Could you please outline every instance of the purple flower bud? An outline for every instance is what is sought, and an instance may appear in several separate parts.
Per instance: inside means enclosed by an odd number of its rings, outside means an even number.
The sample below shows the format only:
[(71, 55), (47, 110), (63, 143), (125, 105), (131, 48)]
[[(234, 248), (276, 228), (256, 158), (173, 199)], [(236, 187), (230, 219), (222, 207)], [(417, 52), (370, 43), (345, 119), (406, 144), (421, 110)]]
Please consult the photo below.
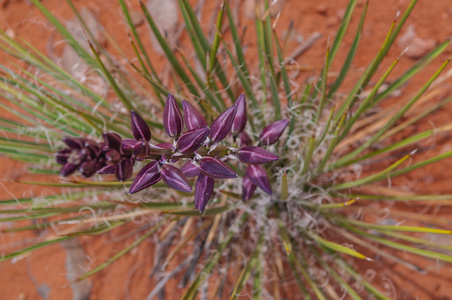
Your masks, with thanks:
[(232, 126), (231, 131), (233, 135), (237, 135), (241, 133), (245, 128), (247, 121), (247, 114), (246, 103), (244, 94), (241, 94), (235, 103), (235, 106), (237, 106), (237, 109), (235, 117)]
[(92, 160), (87, 160), (80, 164), (79, 168), (79, 172), (85, 177), (90, 177), (95, 174), (99, 166), (99, 165), (96, 161)]
[(201, 172), (210, 177), (215, 178), (221, 179), (232, 178), (237, 178), (237, 174), (228, 166), (223, 162), (215, 158), (211, 157), (203, 157), (199, 162), (199, 167)]
[(121, 155), (120, 154), (117, 150), (113, 149), (105, 153), (105, 159), (106, 159), (108, 164), (113, 164), (115, 165), (119, 163), (121, 159)]
[(66, 177), (69, 176), (74, 173), (77, 169), (77, 165), (69, 163), (65, 163), (67, 164), (64, 164), (60, 171), (60, 176)]
[(262, 131), (259, 138), (261, 143), (268, 146), (269, 145), (276, 143), (279, 139), (281, 135), (289, 123), (289, 121), (287, 120), (279, 120), (266, 126)]
[(107, 147), (111, 149), (114, 149), (118, 151), (121, 151), (121, 147), (122, 143), (121, 137), (116, 133), (112, 132), (105, 132), (102, 134)]
[(133, 167), (134, 163), (132, 159), (122, 159), (120, 163), (117, 166), (115, 174), (117, 179), (120, 181), (124, 181), (131, 177), (133, 172)]
[(246, 172), (244, 176), (243, 175), (242, 186), (242, 200), (245, 201), (250, 200), (253, 195), (255, 191), (257, 186), (251, 181), (249, 176)]
[(239, 160), (244, 163), (249, 164), (261, 164), (278, 160), (279, 158), (278, 156), (262, 148), (254, 146), (245, 146), (241, 148), (240, 148), (237, 155)]
[(186, 132), (180, 136), (177, 142), (177, 150), (183, 153), (192, 153), (198, 149), (206, 139), (209, 133), (209, 128), (207, 126), (195, 129)]
[(56, 162), (59, 164), (63, 165), (67, 162), (70, 155), (71, 155), (72, 151), (72, 150), (67, 148), (59, 151), (55, 154)]
[(214, 179), (203, 174), (200, 174), (197, 180), (195, 187), (195, 196), (194, 200), (195, 204), (195, 209), (200, 210), (198, 211), (203, 212), (211, 196), (214, 186)]
[(182, 101), (185, 125), (187, 130), (197, 129), (195, 128), (207, 126), (206, 120), (203, 116), (195, 107), (185, 100)]
[(149, 127), (145, 121), (143, 120), (139, 114), (133, 111), (131, 111), (131, 124), (132, 132), (136, 140), (145, 139), (143, 140), (149, 141), (151, 138), (151, 133)]
[(200, 173), (200, 171), (199, 167), (193, 164), (193, 163), (189, 161), (183, 165), (180, 169), (184, 174), (187, 178), (200, 176), (199, 175)]
[(151, 151), (151, 148), (148, 142), (144, 140), (141, 140), (136, 143), (134, 147), (134, 156), (140, 158), (145, 157), (149, 155)]
[(140, 142), (134, 139), (122, 139), (122, 148), (125, 149), (129, 149), (133, 150), (136, 144)]
[(130, 186), (129, 191), (130, 194), (133, 194), (157, 183), (161, 178), (161, 177), (160, 173), (158, 169), (158, 165), (157, 161), (152, 161), (146, 165), (140, 170)]
[(260, 165), (249, 165), (246, 169), (246, 173), (247, 173), (252, 183), (253, 183), (258, 187), (271, 196), (272, 192), (271, 185), (267, 174), (264, 168)]
[(75, 149), (80, 150), (83, 146), (83, 144), (80, 138), (70, 137), (65, 137), (61, 140), (71, 149)]
[(252, 145), (253, 143), (253, 141), (249, 135), (244, 130), (240, 135), (240, 142), (242, 146), (247, 145)]
[(224, 139), (227, 136), (231, 129), (237, 109), (237, 105), (233, 105), (217, 117), (213, 122), (211, 126), (209, 137), (213, 143), (217, 143)]
[(168, 136), (174, 138), (178, 138), (182, 132), (183, 128), (183, 119), (179, 108), (173, 95), (169, 94), (166, 100), (164, 109), (163, 122), (164, 128)]
[(83, 142), (83, 147), (84, 145), (85, 149), (88, 149), (91, 155), (91, 158), (95, 159), (101, 155), (102, 150), (99, 144), (93, 140), (87, 139), (84, 141)]
[(170, 143), (160, 143), (154, 146), (157, 147), (161, 149), (170, 149), (172, 148), (172, 144)]
[(115, 174), (116, 172), (117, 165), (106, 165), (97, 171), (98, 174), (104, 175)]
[(161, 175), (164, 182), (170, 187), (176, 190), (183, 192), (187, 192), (187, 193), (192, 191), (192, 189), (188, 180), (184, 174), (177, 168), (171, 165), (167, 164), (166, 164), (161, 167)]
[[(102, 145), (88, 138), (82, 138), (66, 137), (62, 140), (68, 147), (57, 152), (56, 157), (57, 163), (64, 165), (59, 173), (63, 176), (68, 176), (75, 172), (78, 169), (84, 177), (89, 177), (95, 174), (97, 170), (105, 165), (105, 158), (102, 152)], [(118, 154), (117, 156), (120, 160), (120, 153), (113, 149)], [(112, 150), (105, 146), (107, 152)]]

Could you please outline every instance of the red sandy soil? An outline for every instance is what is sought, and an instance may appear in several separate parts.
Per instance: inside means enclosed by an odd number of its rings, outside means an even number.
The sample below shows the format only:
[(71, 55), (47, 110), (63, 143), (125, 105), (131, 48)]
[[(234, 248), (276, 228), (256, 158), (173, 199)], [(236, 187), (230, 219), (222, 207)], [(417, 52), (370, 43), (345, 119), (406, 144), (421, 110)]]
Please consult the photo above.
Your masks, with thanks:
[[(15, 263), (9, 261), (0, 264), (0, 299), (71, 299), (73, 291), (68, 280), (66, 263), (67, 251), (60, 244), (39, 250)], [(348, 0), (307, 0), (303, 1), (286, 0), (276, 27), (279, 32), (284, 32), (288, 27), (290, 20), (295, 20), (295, 33), (306, 38), (316, 31), (323, 35), (307, 52), (297, 59), (297, 63), (307, 69), (317, 70), (321, 68), (327, 41), (333, 39)], [(144, 299), (155, 285), (155, 280), (149, 277), (153, 259), (153, 243), (150, 239), (105, 270), (91, 277), (92, 289), (88, 299)], [(0, 0), (0, 27), (24, 38), (41, 51), (46, 52), (50, 35), (55, 38), (54, 31), (35, 8), (26, 0)], [(405, 9), (410, 1), (406, 0), (379, 0), (370, 3), (361, 44), (353, 64), (352, 73), (358, 76), (377, 52), (397, 11)], [(378, 276), (394, 275), (393, 282), (398, 292), (398, 299), (452, 299), (451, 274), (450, 268), (439, 275), (420, 275), (396, 265)], [(424, 43), (430, 39), (437, 45), (452, 35), (452, 4), (449, 0), (419, 1), (404, 30), (413, 25), (418, 36)], [(412, 186), (414, 190), (426, 193), (452, 193), (452, 186), (449, 181), (452, 175), (452, 160), (446, 160), (398, 179), (395, 184)], [(127, 230), (133, 230), (131, 226), (99, 237), (83, 238), (79, 240), (89, 260), (89, 267), (96, 266), (134, 240), (135, 236), (126, 236)], [(109, 32), (114, 32), (119, 45), (127, 45), (128, 41), (121, 19), (117, 17), (119, 10), (115, 1), (73, 0), (77, 7), (85, 6), (91, 9)], [(45, 193), (50, 191), (13, 183), (2, 181), (0, 199)], [(412, 79), (409, 86), (402, 91), (402, 98), (409, 96), (411, 92), (423, 84), (452, 52), (450, 47), (444, 54), (419, 75)], [(449, 121), (452, 110), (451, 105), (440, 110), (410, 129), (416, 131), (442, 125)], [(0, 157), (1, 179), (12, 179), (23, 174), (25, 169), (20, 164)], [(73, 18), (62, 0), (42, 0), (43, 4), (63, 19)], [(447, 139), (437, 140), (435, 149), (419, 154), (418, 159), (451, 150)], [(389, 52), (389, 59), (385, 60), (381, 72), (405, 49), (396, 45)], [(350, 46), (359, 18), (357, 13), (353, 19), (351, 29), (345, 40), (344, 50)], [(204, 25), (208, 27), (215, 1), (207, 1), (204, 13)], [(30, 235), (1, 236), (2, 245), (34, 236)], [(413, 64), (413, 59), (403, 56), (394, 76)], [(177, 299), (181, 292), (173, 282), (166, 299)], [(248, 51), (255, 51), (254, 38), (249, 38)], [(342, 62), (347, 52), (339, 51), (337, 61)], [(148, 34), (147, 28), (140, 26), (137, 30), (143, 34)], [(125, 47), (128, 55), (134, 56), (130, 47)], [(364, 1), (359, 1), (358, 12), (362, 10)], [(131, 0), (132, 6), (138, 8), (137, 1)], [(292, 49), (296, 47), (296, 40), (290, 42)], [(332, 67), (336, 71), (340, 67), (339, 63)], [(353, 85), (353, 77), (346, 84)], [(450, 88), (447, 81), (444, 89)], [(0, 55), (0, 62), (5, 61)], [(450, 211), (445, 210), (450, 217)]]

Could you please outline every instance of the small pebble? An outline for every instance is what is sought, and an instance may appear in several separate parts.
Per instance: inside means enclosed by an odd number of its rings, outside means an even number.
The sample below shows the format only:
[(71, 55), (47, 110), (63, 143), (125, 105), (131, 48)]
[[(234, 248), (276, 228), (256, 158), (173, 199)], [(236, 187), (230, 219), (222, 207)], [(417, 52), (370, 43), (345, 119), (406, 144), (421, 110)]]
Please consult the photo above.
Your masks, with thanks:
[(328, 5), (325, 3), (320, 3), (322, 4), (318, 4), (315, 9), (318, 14), (326, 15), (326, 14), (328, 10)]
[(132, 23), (136, 28), (144, 23), (144, 17), (142, 12), (134, 10), (132, 10), (131, 12), (130, 10), (130, 15), (132, 22)]
[(424, 39), (417, 36), (414, 26), (410, 25), (406, 31), (399, 39), (398, 44), (399, 48), (403, 51), (405, 51), (404, 55), (409, 58), (413, 59), (417, 59), (421, 57), (434, 48), (436, 43), (434, 39)]

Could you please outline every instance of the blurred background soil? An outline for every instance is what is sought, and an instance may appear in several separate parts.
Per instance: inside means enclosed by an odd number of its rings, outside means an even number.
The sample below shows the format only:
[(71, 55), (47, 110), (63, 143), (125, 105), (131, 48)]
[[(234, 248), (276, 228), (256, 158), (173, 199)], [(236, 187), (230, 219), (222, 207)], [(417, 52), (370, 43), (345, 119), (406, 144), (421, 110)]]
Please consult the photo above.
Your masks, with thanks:
[[(156, 283), (149, 275), (153, 267), (154, 243), (150, 239), (106, 269), (80, 284), (71, 284), (71, 280), (81, 266), (86, 271), (109, 258), (134, 240), (134, 230), (138, 225), (131, 225), (101, 236), (82, 238), (77, 241), (38, 250), (14, 262), (8, 261), (0, 264), (0, 299), (145, 299)], [(348, 0), (279, 0), (274, 8), (273, 14), (281, 13), (275, 28), (283, 37), (293, 19), (294, 27), (289, 43), (288, 51), (301, 71), (298, 79), (300, 84), (321, 69), (327, 43), (334, 38), (347, 4)], [(421, 1), (417, 5), (393, 48), (379, 70), (380, 74), (409, 46), (392, 77), (403, 72), (421, 56), (452, 35), (452, 2), (448, 0)], [(0, 0), (0, 28), (7, 31), (11, 36), (22, 37), (39, 50), (48, 54), (63, 57), (60, 63), (71, 65), (74, 57), (58, 48), (61, 39), (35, 7), (28, 0)], [(375, 275), (390, 278), (384, 288), (397, 290), (397, 299), (452, 299), (451, 270), (440, 267), (430, 262), (428, 268), (431, 274), (423, 275), (415, 274), (410, 270), (396, 265)], [(351, 86), (378, 51), (390, 26), (399, 10), (403, 12), (410, 0), (380, 0), (370, 2), (361, 43), (353, 63), (350, 77), (345, 83), (345, 87)], [(446, 160), (394, 180), (393, 185), (424, 193), (452, 193), (452, 160)], [(94, 24), (101, 24), (109, 34), (113, 36), (128, 57), (134, 57), (116, 1), (72, 0), (78, 9), (87, 8), (94, 17)], [(26, 170), (21, 164), (5, 158), (0, 158), (0, 199), (52, 193), (51, 189), (26, 186), (11, 181), (17, 178), (27, 178)], [(253, 0), (239, 1), (231, 0), (231, 5), (240, 18), (242, 25), (249, 25), (245, 44), (250, 66), (257, 61), (255, 41), (253, 37), (252, 26), (257, 3)], [(171, 8), (173, 1), (156, 1), (155, 10), (162, 10), (162, 26), (175, 37), (173, 42), (180, 47), (188, 42), (181, 26), (181, 16)], [(444, 54), (402, 88), (399, 96), (382, 104), (383, 108), (389, 108), (399, 100), (404, 100), (423, 85), (445, 59), (452, 54), (450, 46)], [(408, 129), (414, 132), (434, 128), (451, 121), (452, 107), (449, 105)], [(360, 1), (343, 46), (331, 70), (336, 73), (342, 64), (352, 40), (365, 1)], [(428, 151), (421, 151), (414, 159), (420, 159), (451, 150), (452, 146), (447, 137), (429, 142)], [(61, 19), (67, 22), (75, 18), (63, 0), (43, 0), (42, 3)], [(219, 1), (202, 1), (202, 21), (205, 29), (209, 30), (216, 14)], [(1, 250), (12, 244), (19, 247), (22, 240), (36, 238), (32, 233), (1, 235)], [(138, 1), (130, 0), (129, 4), (136, 13), (135, 20), (140, 34), (150, 36), (149, 31), (139, 13)], [(164, 71), (167, 64), (149, 37), (147, 48), (156, 55), (154, 62), (158, 70)], [(167, 299), (176, 299), (183, 293), (175, 281), (169, 281), (167, 289)], [(452, 85), (449, 79), (440, 84), (445, 93), (449, 93)], [(436, 213), (451, 217), (452, 213), (447, 208)], [(0, 63), (6, 63), (8, 58), (0, 53)], [(285, 294), (281, 296), (292, 300), (296, 295)], [(445, 236), (443, 242), (452, 244), (449, 236)], [(94, 81), (94, 85), (102, 90), (102, 83)], [(108, 49), (113, 46), (105, 39), (104, 44)], [(0, 111), (0, 115), (5, 116), (6, 112)], [(138, 226), (145, 224), (144, 220)]]

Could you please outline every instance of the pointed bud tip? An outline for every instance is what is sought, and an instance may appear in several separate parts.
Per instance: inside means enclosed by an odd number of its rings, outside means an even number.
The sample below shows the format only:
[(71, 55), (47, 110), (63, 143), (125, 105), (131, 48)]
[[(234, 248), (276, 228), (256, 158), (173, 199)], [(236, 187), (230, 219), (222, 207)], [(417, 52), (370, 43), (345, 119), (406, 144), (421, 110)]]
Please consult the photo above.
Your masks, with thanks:
[(271, 145), (277, 142), (285, 129), (289, 123), (289, 120), (285, 119), (284, 120), (280, 120), (272, 123), (265, 127), (262, 131), (259, 138), (261, 142), (265, 145)]
[(198, 128), (207, 126), (207, 123), (205, 119), (201, 113), (191, 104), (188, 101), (184, 100), (182, 102), (184, 117), (185, 125), (187, 130), (190, 130)]
[(164, 110), (163, 118), (163, 122), (164, 128), (168, 136), (174, 138), (178, 138), (183, 130), (183, 120), (182, 115), (175, 99), (173, 95), (169, 94), (166, 100)]
[(272, 194), (271, 184), (267, 174), (264, 168), (260, 165), (249, 165), (246, 169), (246, 173), (247, 173), (250, 179), (254, 184), (265, 192), (270, 195)]
[(131, 124), (132, 132), (136, 140), (145, 139), (143, 140), (149, 141), (151, 138), (151, 134), (150, 129), (146, 122), (144, 120), (139, 114), (132, 110), (131, 113)]
[(186, 192), (187, 193), (192, 192), (192, 188), (186, 176), (179, 169), (172, 165), (171, 165), (166, 164), (161, 167), (161, 175), (163, 180), (169, 187), (182, 192)]
[(203, 157), (199, 162), (199, 168), (201, 172), (210, 177), (215, 178), (222, 179), (233, 178), (237, 178), (238, 176), (230, 167), (223, 162), (215, 158), (211, 157)]
[(153, 185), (158, 182), (161, 178), (158, 168), (158, 165), (157, 161), (152, 161), (146, 165), (140, 170), (130, 186), (129, 191), (130, 194), (133, 194), (144, 189)]
[(278, 156), (262, 148), (255, 146), (245, 146), (241, 148), (240, 148), (238, 152), (238, 158), (242, 163), (251, 164), (261, 164), (270, 162), (278, 160), (279, 158)]
[(221, 142), (229, 133), (231, 129), (237, 110), (237, 106), (233, 105), (217, 117), (211, 125), (209, 137), (212, 142), (215, 143)]
[(238, 98), (234, 105), (237, 106), (237, 109), (232, 126), (231, 131), (234, 135), (237, 135), (241, 133), (245, 129), (247, 121), (247, 116), (246, 103), (244, 94), (241, 94)]

